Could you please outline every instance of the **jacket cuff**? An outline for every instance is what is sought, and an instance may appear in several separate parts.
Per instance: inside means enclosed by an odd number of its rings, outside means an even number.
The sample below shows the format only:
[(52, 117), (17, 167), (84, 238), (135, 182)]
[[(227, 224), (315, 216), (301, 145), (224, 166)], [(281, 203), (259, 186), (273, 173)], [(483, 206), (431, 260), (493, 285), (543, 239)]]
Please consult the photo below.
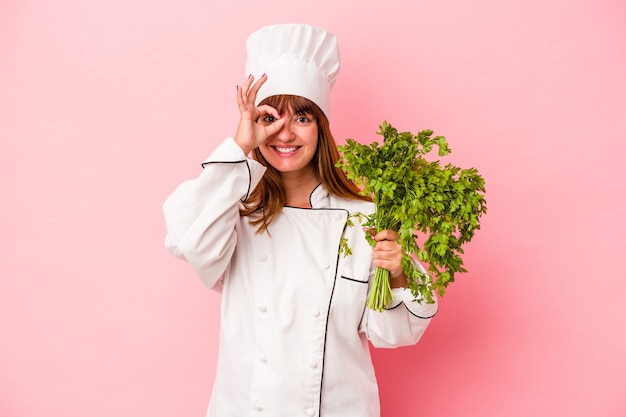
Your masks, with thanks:
[(242, 149), (237, 144), (232, 137), (228, 137), (215, 149), (209, 157), (204, 160), (201, 167), (205, 168), (207, 164), (218, 163), (234, 163), (245, 162), (248, 166), (250, 177), (250, 190), (254, 189), (264, 175), (266, 168), (257, 161), (245, 155)]
[(437, 302), (429, 304), (424, 301), (421, 302), (415, 299), (409, 288), (395, 288), (391, 290), (394, 298), (391, 308), (395, 305), (397, 307), (400, 302), (404, 304), (409, 312), (415, 316), (421, 318), (431, 318), (437, 313), (438, 307)]
[(219, 145), (203, 163), (204, 166), (209, 163), (218, 162), (233, 162), (242, 161), (248, 158), (244, 153), (242, 149), (238, 146), (232, 137), (228, 137)]

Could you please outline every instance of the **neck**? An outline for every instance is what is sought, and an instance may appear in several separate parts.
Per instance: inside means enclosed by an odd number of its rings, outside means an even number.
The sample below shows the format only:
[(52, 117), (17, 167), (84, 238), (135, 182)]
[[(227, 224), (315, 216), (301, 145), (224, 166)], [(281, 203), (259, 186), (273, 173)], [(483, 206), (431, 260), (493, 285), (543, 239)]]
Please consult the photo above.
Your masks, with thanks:
[(310, 196), (312, 192), (319, 184), (319, 180), (314, 173), (312, 171), (305, 173), (300, 172), (286, 173), (281, 174), (286, 197), (286, 205), (293, 207), (310, 208)]

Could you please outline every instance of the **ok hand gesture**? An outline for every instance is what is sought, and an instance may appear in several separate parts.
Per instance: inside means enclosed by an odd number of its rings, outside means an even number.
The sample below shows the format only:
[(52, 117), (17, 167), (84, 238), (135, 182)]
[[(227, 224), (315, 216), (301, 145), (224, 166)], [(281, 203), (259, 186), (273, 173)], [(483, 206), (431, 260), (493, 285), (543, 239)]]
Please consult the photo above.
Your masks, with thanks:
[[(256, 97), (258, 91), (268, 78), (265, 74), (258, 81), (253, 84), (254, 78), (251, 74), (241, 87), (237, 86), (237, 101), (240, 113), (240, 120), (234, 140), (242, 149), (246, 155), (251, 151), (259, 146), (269, 137), (280, 130), (285, 121), (281, 117), (276, 109), (267, 105), (255, 106)], [(276, 120), (272, 123), (258, 123), (268, 115)]]

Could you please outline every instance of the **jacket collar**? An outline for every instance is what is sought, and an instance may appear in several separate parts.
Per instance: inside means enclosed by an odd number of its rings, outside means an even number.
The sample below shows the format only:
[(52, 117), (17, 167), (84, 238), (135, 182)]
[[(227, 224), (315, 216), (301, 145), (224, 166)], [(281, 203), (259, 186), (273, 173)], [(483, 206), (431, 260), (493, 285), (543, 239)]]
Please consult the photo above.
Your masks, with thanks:
[(312, 208), (328, 208), (330, 204), (329, 203), (329, 193), (321, 183), (311, 192), (310, 199), (310, 203)]

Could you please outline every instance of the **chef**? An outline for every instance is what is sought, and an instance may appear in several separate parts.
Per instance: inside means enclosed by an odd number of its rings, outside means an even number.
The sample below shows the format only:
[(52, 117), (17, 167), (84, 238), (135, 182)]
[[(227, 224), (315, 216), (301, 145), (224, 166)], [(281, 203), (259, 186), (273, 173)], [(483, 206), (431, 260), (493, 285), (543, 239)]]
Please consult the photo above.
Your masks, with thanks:
[[(263, 27), (250, 35), (247, 41), (246, 79), (237, 89), (237, 103), (241, 117), (234, 136), (225, 139), (202, 164), (202, 172), (194, 179), (181, 183), (163, 204), (167, 233), (165, 245), (169, 253), (188, 262), (206, 286), (221, 293), (220, 337), (218, 363), (207, 417), (380, 417), (378, 388), (368, 346), (389, 348), (417, 344), (438, 307), (412, 297), (401, 264), (402, 250), (396, 232), (388, 230), (375, 234), (376, 246), (370, 246), (354, 214), (374, 212), (374, 204), (334, 165), (340, 157), (330, 129), (330, 93), (340, 67), (336, 36), (322, 28), (301, 24), (282, 24)], [(389, 270), (394, 300), (381, 312), (365, 307), (376, 265)]]

